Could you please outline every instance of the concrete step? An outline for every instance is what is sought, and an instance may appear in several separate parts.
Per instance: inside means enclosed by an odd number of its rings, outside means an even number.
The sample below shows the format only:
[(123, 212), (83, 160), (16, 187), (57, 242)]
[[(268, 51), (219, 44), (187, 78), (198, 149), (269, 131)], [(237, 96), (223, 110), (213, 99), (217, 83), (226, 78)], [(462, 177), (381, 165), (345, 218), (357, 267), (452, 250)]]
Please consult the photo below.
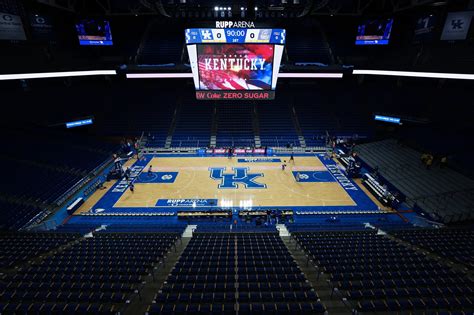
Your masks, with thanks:
[(276, 228), (279, 232), (279, 235), (282, 237), (286, 237), (290, 236), (290, 234), (285, 225), (283, 224), (276, 224)]
[(210, 138), (210, 145), (211, 147), (215, 147), (216, 145), (216, 138), (218, 138), (214, 135), (213, 134)]
[(254, 139), (255, 145), (257, 148), (261, 147), (261, 141), (260, 136), (254, 136)]
[(194, 230), (196, 230), (197, 226), (198, 225), (188, 225), (182, 235), (183, 238), (191, 238), (193, 235)]
[(167, 136), (165, 143), (165, 148), (169, 149), (171, 146), (172, 140), (172, 136)]
[(310, 282), (317, 294), (321, 303), (325, 306), (328, 314), (351, 314), (351, 306), (346, 305), (341, 295), (338, 291), (334, 292), (329, 280), (329, 275), (319, 271), (314, 264), (308, 257), (294, 239), (290, 237), (281, 237), (289, 251), (301, 270), (305, 275), (306, 279)]
[(298, 136), (298, 137), (301, 147), (304, 147), (302, 148), (306, 147), (306, 144), (304, 136)]
[(124, 315), (145, 314), (149, 305), (153, 304), (153, 299), (160, 289), (183, 252), (190, 240), (190, 238), (180, 238), (174, 245), (166, 255), (162, 261), (155, 265), (151, 273), (144, 277), (141, 288), (138, 290), (138, 294), (134, 295), (128, 303), (128, 305), (123, 312)]

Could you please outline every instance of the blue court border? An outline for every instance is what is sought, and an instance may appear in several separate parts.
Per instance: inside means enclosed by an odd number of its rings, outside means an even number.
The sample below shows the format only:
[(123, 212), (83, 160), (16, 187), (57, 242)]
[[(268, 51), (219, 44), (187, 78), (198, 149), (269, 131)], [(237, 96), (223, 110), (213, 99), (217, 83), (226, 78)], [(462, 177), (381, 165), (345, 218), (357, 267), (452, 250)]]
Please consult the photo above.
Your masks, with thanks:
[[(252, 207), (253, 210), (281, 209), (279, 210), (290, 209), (296, 212), (304, 212), (311, 211), (324, 213), (329, 212), (338, 212), (342, 213), (371, 211), (372, 212), (381, 211), (378, 207), (354, 181), (348, 178), (348, 180), (358, 189), (353, 191), (344, 189), (337, 179), (335, 179), (357, 205), (353, 206), (262, 206)], [(114, 188), (120, 185), (120, 181), (117, 181), (107, 192), (92, 208), (90, 214), (96, 213), (98, 208), (101, 215), (127, 214), (142, 215), (146, 215), (164, 213), (175, 213), (178, 211), (189, 211), (194, 209), (189, 207), (159, 207), (155, 206), (147, 207), (113, 207), (123, 194), (123, 192), (113, 192)], [(204, 156), (196, 154), (174, 154), (145, 154), (141, 160), (135, 162), (132, 166), (132, 168), (136, 166), (144, 168), (153, 158), (164, 158), (171, 157), (180, 158), (193, 157), (197, 158), (222, 157), (227, 157), (227, 155), (208, 155)], [(293, 157), (313, 157), (318, 159), (326, 166), (334, 166), (338, 164), (331, 159), (324, 159), (324, 154), (300, 153), (294, 153)], [(257, 158), (263, 158), (288, 157), (292, 154), (275, 154), (266, 156), (260, 155), (251, 156)], [(211, 210), (220, 209), (220, 207), (198, 206), (195, 209), (203, 210)], [(232, 159), (242, 158), (239, 156)], [(250, 156), (242, 156), (247, 158)]]

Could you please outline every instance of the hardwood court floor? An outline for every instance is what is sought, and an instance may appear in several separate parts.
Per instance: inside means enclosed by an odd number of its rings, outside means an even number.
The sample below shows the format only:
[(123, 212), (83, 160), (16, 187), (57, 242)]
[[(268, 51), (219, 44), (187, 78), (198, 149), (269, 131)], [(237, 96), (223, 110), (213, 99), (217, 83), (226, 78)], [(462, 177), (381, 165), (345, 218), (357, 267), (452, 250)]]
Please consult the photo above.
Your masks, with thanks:
[[(112, 181), (105, 182), (103, 186), (104, 186), (104, 189), (100, 189), (96, 191), (88, 198), (85, 201), (74, 214), (80, 214), (88, 211), (93, 208), (94, 205), (102, 198), (106, 195), (117, 181), (118, 180), (110, 180)], [(124, 165), (124, 167), (131, 167), (136, 160), (137, 159), (129, 159)]]
[[(253, 162), (239, 163), (237, 158), (229, 159), (225, 157), (153, 157), (145, 168), (145, 173), (149, 165), (153, 165), (153, 172), (178, 172), (174, 183), (136, 183), (134, 194), (127, 189), (113, 207), (155, 207), (158, 199), (218, 199), (218, 206), (236, 207), (307, 206), (356, 206), (355, 202), (337, 181), (327, 182), (302, 182), (296, 181), (292, 171), (311, 172), (311, 171), (326, 172), (326, 177), (332, 176), (322, 162), (315, 155), (305, 157), (295, 157), (295, 163), (289, 163), (285, 171), (280, 168), (282, 163), (260, 162)], [(211, 178), (209, 168), (217, 168), (226, 167), (225, 173), (233, 173), (232, 167), (249, 167), (248, 174), (262, 173), (264, 177), (258, 177), (254, 181), (266, 185), (266, 188), (258, 189), (247, 189), (244, 185), (237, 183), (239, 187), (235, 189), (218, 189), (220, 181)], [(288, 162), (288, 157), (281, 157), (280, 159)]]

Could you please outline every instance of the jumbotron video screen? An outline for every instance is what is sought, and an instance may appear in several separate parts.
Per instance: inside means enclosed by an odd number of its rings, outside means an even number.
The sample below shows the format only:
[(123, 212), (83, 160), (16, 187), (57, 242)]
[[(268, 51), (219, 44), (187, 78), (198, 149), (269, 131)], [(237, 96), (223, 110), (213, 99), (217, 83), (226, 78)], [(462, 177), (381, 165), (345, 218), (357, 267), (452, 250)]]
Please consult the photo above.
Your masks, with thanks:
[(200, 90), (271, 90), (272, 83), (273, 63), (274, 52), (273, 45), (257, 44), (216, 44), (212, 45), (198, 45), (199, 86)]
[(79, 21), (76, 25), (76, 29), (78, 36), (80, 45), (90, 45), (109, 46), (113, 45), (112, 35), (109, 21), (103, 20), (88, 19)]
[(357, 35), (355, 45), (388, 45), (389, 43), (391, 33), (394, 19), (390, 18), (388, 19), (374, 20), (368, 21), (358, 26)]
[(285, 41), (285, 30), (277, 29), (187, 29), (186, 34), (186, 40), (196, 91), (196, 98), (200, 100), (239, 99), (245, 99), (266, 100), (274, 98), (279, 69)]

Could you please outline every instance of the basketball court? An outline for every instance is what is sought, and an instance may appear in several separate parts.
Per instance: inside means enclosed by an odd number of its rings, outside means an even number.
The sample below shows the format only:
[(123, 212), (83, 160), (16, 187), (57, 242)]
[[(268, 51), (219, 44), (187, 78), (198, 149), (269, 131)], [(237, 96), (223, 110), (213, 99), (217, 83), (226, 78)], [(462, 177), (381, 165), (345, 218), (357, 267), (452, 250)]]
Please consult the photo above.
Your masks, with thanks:
[[(294, 161), (290, 161), (289, 156), (255, 157), (206, 157), (169, 154), (165, 155), (147, 155), (140, 161), (129, 161), (126, 165), (131, 167), (135, 190), (131, 192), (125, 180), (106, 182), (106, 190), (98, 191), (74, 214), (157, 214), (180, 210), (229, 208), (242, 210), (251, 209), (291, 209), (297, 211), (316, 211), (321, 212), (340, 211), (340, 213), (358, 211), (378, 211), (380, 206), (355, 182), (345, 176), (339, 165), (322, 155), (313, 155), (295, 156)], [(282, 169), (282, 164), (286, 164), (286, 169)]]

